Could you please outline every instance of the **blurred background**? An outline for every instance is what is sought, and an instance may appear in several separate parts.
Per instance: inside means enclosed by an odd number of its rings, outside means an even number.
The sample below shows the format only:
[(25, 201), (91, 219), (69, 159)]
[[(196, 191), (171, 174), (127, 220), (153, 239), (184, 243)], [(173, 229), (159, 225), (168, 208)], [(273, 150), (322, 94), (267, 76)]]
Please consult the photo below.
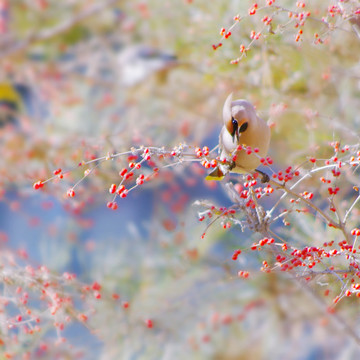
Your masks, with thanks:
[[(52, 274), (74, 273), (80, 283), (100, 283), (103, 294), (119, 294), (118, 301), (92, 301), (88, 322), (84, 324), (72, 317), (61, 332), (45, 309), (37, 310), (44, 317), (42, 329), (36, 336), (8, 326), (8, 319), (16, 313), (6, 305), (7, 289), (3, 274), (3, 289), (0, 358), (75, 359), (341, 359), (359, 355), (358, 349), (346, 332), (340, 333), (327, 318), (324, 304), (317, 305), (310, 293), (300, 288), (287, 276), (259, 272), (263, 258), (251, 252), (236, 262), (231, 259), (234, 250), (251, 245), (258, 236), (236, 228), (225, 231), (219, 223), (211, 226), (201, 240), (207, 224), (199, 222), (193, 201), (207, 198), (222, 207), (231, 204), (220, 183), (204, 182), (205, 170), (196, 164), (163, 169), (158, 178), (141, 187), (119, 202), (119, 209), (113, 212), (106, 207), (109, 186), (119, 180), (118, 171), (128, 163), (126, 157), (102, 165), (78, 187), (75, 198), (69, 199), (65, 193), (82, 175), (82, 170), (76, 170), (77, 163), (143, 145), (170, 148), (182, 144), (215, 147), (221, 125), (222, 106), (228, 94), (250, 100), (272, 127), (271, 155), (277, 169), (298, 165), (311, 156), (328, 156), (328, 142), (340, 139), (345, 143), (358, 143), (360, 79), (359, 48), (356, 18), (331, 17), (328, 1), (318, 0), (305, 5), (312, 15), (303, 26), (301, 41), (294, 40), (298, 30), (285, 9), (301, 11), (294, 1), (276, 1), (282, 8), (266, 7), (266, 1), (259, 3), (259, 14), (248, 16), (252, 1), (229, 1), (183, 0), (176, 1), (150, 0), (139, 1), (93, 0), (0, 0), (0, 237), (4, 270), (46, 266)], [(51, 177), (54, 170), (75, 168), (64, 180), (49, 183), (39, 193), (32, 189), (33, 182)], [(219, 32), (222, 27), (229, 29), (238, 13), (244, 19), (234, 26), (230, 37), (222, 39)], [(240, 44), (251, 44), (250, 51), (235, 65), (229, 62), (240, 57)], [(274, 18), (272, 28), (265, 26), (262, 19), (266, 14)], [(238, 279), (238, 270), (253, 271), (248, 279)], [(263, 33), (258, 41), (251, 42), (251, 30)], [(355, 0), (345, 4), (350, 14), (357, 9)], [(314, 44), (314, 34), (318, 34), (323, 42)], [(70, 286), (69, 293), (76, 293), (78, 288)], [(215, 52), (212, 44), (223, 43)], [(82, 297), (74, 302), (81, 307)], [(330, 25), (320, 22), (324, 16)], [(32, 288), (26, 281), (22, 286)]]

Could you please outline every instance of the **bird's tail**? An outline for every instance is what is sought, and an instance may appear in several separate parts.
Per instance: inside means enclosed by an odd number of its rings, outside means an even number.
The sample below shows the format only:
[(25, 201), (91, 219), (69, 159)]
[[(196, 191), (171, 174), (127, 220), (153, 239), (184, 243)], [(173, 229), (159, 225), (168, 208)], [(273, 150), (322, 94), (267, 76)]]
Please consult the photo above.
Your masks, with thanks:
[(225, 175), (221, 169), (219, 168), (221, 167), (216, 167), (210, 174), (209, 173), (205, 179), (206, 180), (211, 180), (220, 181), (224, 179)]

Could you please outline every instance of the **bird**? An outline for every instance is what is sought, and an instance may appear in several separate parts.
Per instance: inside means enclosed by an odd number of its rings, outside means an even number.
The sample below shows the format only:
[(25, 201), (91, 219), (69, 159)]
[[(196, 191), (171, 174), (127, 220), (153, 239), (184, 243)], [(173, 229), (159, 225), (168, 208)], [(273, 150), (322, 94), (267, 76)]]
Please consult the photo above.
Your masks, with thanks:
[(11, 128), (17, 132), (24, 130), (24, 124), (26, 128), (26, 122), (23, 115), (27, 117), (37, 118), (41, 115), (45, 114), (46, 109), (45, 104), (41, 103), (39, 98), (33, 88), (28, 83), (16, 81), (16, 82), (9, 80), (0, 81), (0, 130)]
[(162, 51), (159, 49), (144, 45), (136, 45), (125, 47), (119, 54), (117, 60), (120, 73), (120, 83), (126, 87), (131, 87), (144, 82), (150, 75), (154, 74), (158, 75), (160, 79), (166, 77), (167, 73), (173, 68), (179, 65), (179, 62), (176, 56), (171, 53)]
[(262, 182), (269, 182), (268, 175), (257, 169), (260, 164), (260, 159), (266, 156), (269, 148), (270, 140), (270, 129), (266, 122), (257, 115), (254, 106), (248, 101), (243, 99), (233, 100), (233, 92), (227, 98), (223, 107), (223, 119), (224, 123), (219, 136), (219, 146), (220, 160), (225, 160), (225, 163), (220, 163), (206, 178), (206, 180), (222, 180), (228, 172), (244, 174), (251, 173), (255, 170), (262, 175)]
[[(165, 51), (159, 48), (150, 46), (145, 44), (124, 44), (107, 36), (105, 42), (94, 39), (90, 42), (77, 45), (71, 48), (59, 58), (60, 72), (65, 75), (73, 74), (92, 81), (93, 83), (107, 86), (117, 84), (122, 88), (126, 89), (130, 89), (147, 83), (151, 77), (160, 83), (164, 83), (171, 70), (177, 67), (186, 65), (178, 60), (176, 55), (169, 51)], [(41, 61), (41, 54), (34, 53), (33, 58)]]
[(16, 123), (16, 118), (19, 111), (22, 106), (22, 100), (21, 95), (17, 88), (16, 88), (14, 84), (6, 82), (1, 82), (0, 85), (0, 129), (8, 124), (15, 125)]

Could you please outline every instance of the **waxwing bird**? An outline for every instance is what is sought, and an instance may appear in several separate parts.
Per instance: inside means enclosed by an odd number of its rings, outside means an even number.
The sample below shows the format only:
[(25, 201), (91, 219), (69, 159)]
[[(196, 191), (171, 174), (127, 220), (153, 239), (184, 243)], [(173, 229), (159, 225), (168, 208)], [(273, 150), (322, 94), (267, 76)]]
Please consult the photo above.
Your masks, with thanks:
[(16, 87), (12, 83), (1, 82), (0, 85), (0, 129), (8, 124), (15, 125), (16, 123), (16, 118), (20, 109), (22, 105), (22, 100), (21, 95)]
[(28, 84), (20, 82), (5, 82), (0, 81), (0, 129), (10, 126), (17, 130), (20, 130), (23, 124), (22, 115), (26, 114), (28, 116), (36, 116), (38, 106), (37, 99), (33, 90)]
[[(208, 180), (222, 180), (228, 172), (241, 173), (250, 173), (255, 170), (263, 175), (262, 181), (266, 182), (269, 180), (267, 175), (255, 169), (260, 165), (260, 159), (266, 156), (269, 147), (270, 139), (270, 129), (265, 121), (258, 117), (252, 104), (246, 100), (241, 99), (232, 101), (232, 92), (226, 99), (223, 109), (223, 117), (224, 125), (220, 132), (219, 141), (219, 145), (220, 159), (226, 159), (226, 164), (221, 164), (205, 178)], [(247, 152), (247, 147), (251, 147), (252, 151), (250, 155)], [(255, 154), (254, 149), (258, 149)], [(241, 149), (238, 148), (241, 144)]]
[(161, 77), (165, 77), (170, 70), (180, 64), (175, 55), (144, 45), (135, 45), (126, 47), (121, 51), (118, 57), (118, 66), (120, 73), (120, 83), (126, 87), (131, 87), (143, 82), (151, 75), (155, 74)]

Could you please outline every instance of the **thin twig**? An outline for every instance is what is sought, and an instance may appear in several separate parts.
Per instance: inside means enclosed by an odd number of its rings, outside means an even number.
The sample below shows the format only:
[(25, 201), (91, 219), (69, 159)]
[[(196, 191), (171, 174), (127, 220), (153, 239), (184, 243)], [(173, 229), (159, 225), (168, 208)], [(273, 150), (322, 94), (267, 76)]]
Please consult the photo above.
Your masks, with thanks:
[(328, 224), (331, 224), (340, 229), (341, 225), (337, 223), (333, 223), (335, 222), (319, 208), (308, 200), (299, 194), (298, 194), (285, 186), (286, 185), (277, 182), (271, 179), (270, 184), (283, 190), (288, 194), (289, 194), (301, 200), (307, 204), (310, 207), (317, 212), (325, 219)]
[(347, 211), (344, 217), (343, 222), (344, 223), (346, 223), (347, 219), (350, 214), (352, 210), (356, 204), (360, 199), (360, 193), (357, 198), (355, 200), (351, 206)]

